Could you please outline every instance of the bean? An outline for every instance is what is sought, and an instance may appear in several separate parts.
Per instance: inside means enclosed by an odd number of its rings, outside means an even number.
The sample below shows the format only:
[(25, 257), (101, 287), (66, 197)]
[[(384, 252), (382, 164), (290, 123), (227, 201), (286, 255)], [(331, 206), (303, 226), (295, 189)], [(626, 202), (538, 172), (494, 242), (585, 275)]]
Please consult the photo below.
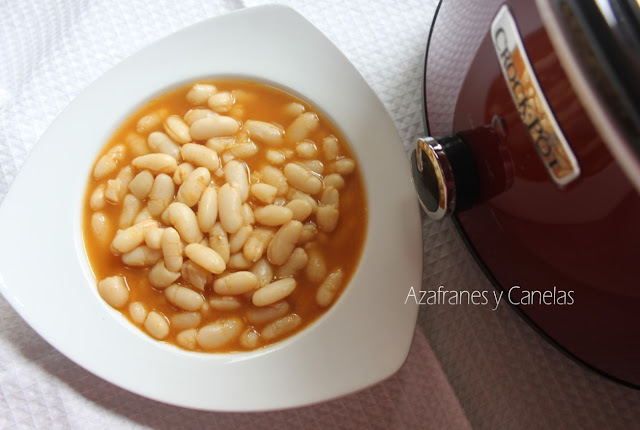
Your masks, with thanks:
[(133, 322), (137, 324), (143, 324), (145, 320), (147, 315), (147, 311), (143, 303), (139, 302), (131, 302), (128, 308), (129, 314)]
[(238, 189), (240, 192), (242, 202), (247, 200), (249, 192), (249, 181), (246, 164), (233, 160), (224, 165), (225, 180), (226, 178), (227, 183)]
[(241, 319), (237, 317), (229, 317), (231, 318), (221, 319), (215, 322), (206, 325), (199, 329), (196, 338), (198, 345), (205, 350), (221, 347), (238, 337), (242, 330), (244, 325)]
[(240, 191), (227, 183), (220, 188), (218, 196), (218, 211), (221, 225), (226, 232), (231, 233), (235, 233), (243, 225), (243, 221), (241, 209), (242, 205), (242, 200)]
[(226, 156), (230, 154), (234, 157), (244, 159), (249, 158), (254, 156), (258, 153), (259, 149), (257, 145), (253, 142), (242, 142), (234, 144), (228, 146), (224, 154)]
[(255, 349), (259, 345), (260, 341), (260, 335), (254, 328), (250, 327), (246, 329), (241, 333), (239, 342), (242, 346), (247, 349)]
[(95, 237), (99, 243), (104, 244), (108, 243), (109, 233), (110, 231), (108, 218), (106, 216), (103, 212), (93, 212), (91, 219), (91, 225), (92, 231)]
[(211, 273), (191, 260), (187, 260), (182, 266), (181, 273), (183, 279), (191, 286), (197, 289), (204, 291), (205, 287), (210, 281), (212, 277)]
[(277, 265), (282, 265), (287, 261), (293, 250), (299, 238), (302, 231), (302, 224), (298, 221), (294, 221), (292, 220), (285, 224), (278, 230), (269, 244), (267, 251), (268, 258), (271, 263)]
[(224, 230), (219, 222), (217, 222), (209, 233), (209, 247), (217, 252), (222, 258), (225, 263), (228, 263), (230, 256), (230, 252), (228, 238), (227, 234)]
[(323, 163), (318, 160), (306, 160), (308, 161), (303, 161), (301, 164), (309, 170), (318, 174), (318, 175), (322, 175), (324, 172), (324, 167)]
[(241, 213), (244, 226), (245, 225), (251, 225), (255, 224), (255, 220), (254, 213), (251, 207), (248, 203), (244, 203), (241, 208)]
[(343, 273), (342, 269), (337, 269), (332, 272), (327, 276), (323, 282), (318, 288), (316, 295), (316, 302), (319, 306), (324, 307), (328, 306), (334, 299), (337, 293), (341, 286), (343, 279)]
[(283, 278), (293, 276), (298, 272), (303, 269), (304, 269), (307, 264), (309, 259), (307, 254), (305, 250), (301, 248), (295, 248), (291, 255), (285, 264), (279, 267), (276, 274), (278, 278)]
[(263, 183), (258, 183), (252, 185), (250, 189), (253, 196), (257, 199), (264, 203), (269, 204), (273, 203), (274, 200), (277, 193), (277, 188), (271, 185)]
[(208, 106), (214, 111), (218, 113), (224, 113), (230, 111), (235, 101), (234, 97), (231, 93), (226, 91), (222, 91), (211, 95), (208, 100)]
[(132, 160), (132, 165), (140, 170), (149, 170), (155, 173), (163, 173), (167, 174), (172, 173), (177, 169), (177, 163), (176, 159), (166, 154), (155, 153), (153, 154), (149, 154), (138, 156)]
[(128, 194), (124, 197), (122, 210), (119, 219), (119, 228), (123, 229), (129, 227), (133, 224), (135, 219), (142, 207), (142, 203), (132, 194)]
[(284, 110), (286, 114), (292, 116), (297, 117), (303, 113), (305, 112), (305, 107), (301, 104), (296, 102), (292, 102), (287, 105), (286, 105)]
[(116, 145), (99, 159), (94, 168), (93, 173), (93, 177), (97, 180), (101, 180), (115, 171), (117, 167), (119, 162), (123, 159), (126, 149), (124, 145)]
[(283, 278), (285, 279), (280, 279), (262, 287), (253, 293), (252, 298), (252, 303), (256, 306), (267, 306), (283, 299), (292, 293), (296, 286), (296, 280), (293, 278)]
[(286, 160), (286, 158), (284, 154), (280, 151), (270, 149), (266, 151), (266, 157), (269, 162), (274, 165), (283, 165)]
[(191, 208), (180, 202), (173, 202), (168, 206), (169, 215), (169, 219), (171, 223), (179, 233), (182, 239), (189, 243), (189, 244), (198, 243), (203, 239), (203, 235), (199, 228), (196, 216)]
[(338, 141), (336, 137), (331, 134), (323, 139), (322, 145), (323, 149), (324, 156), (327, 161), (332, 161), (338, 158), (339, 152)]
[(302, 322), (301, 318), (296, 314), (291, 314), (270, 323), (264, 327), (261, 333), (262, 337), (266, 340), (269, 341), (282, 336), (296, 329)]
[(178, 330), (183, 330), (196, 327), (200, 324), (202, 318), (200, 312), (191, 311), (189, 312), (182, 312), (172, 315), (170, 319), (171, 323), (171, 326)]
[(223, 152), (226, 148), (236, 143), (234, 137), (214, 137), (207, 140), (205, 146), (219, 154)]
[(90, 199), (90, 208), (95, 211), (103, 209), (106, 204), (104, 195), (106, 186), (103, 182), (97, 186), (92, 193)]
[(288, 190), (288, 185), (287, 180), (283, 173), (280, 169), (270, 166), (266, 166), (262, 169), (263, 179), (262, 177), (263, 182), (271, 185), (277, 188), (278, 192), (277, 193), (278, 196), (282, 196), (286, 194)]
[(149, 154), (151, 151), (149, 147), (145, 138), (136, 133), (131, 132), (125, 137), (125, 141), (126, 145), (130, 150), (133, 157)]
[(210, 96), (214, 94), (217, 90), (216, 86), (209, 84), (195, 84), (189, 91), (186, 96), (188, 102), (193, 105), (205, 105), (207, 102)]
[(322, 193), (320, 201), (322, 205), (329, 206), (334, 206), (339, 209), (339, 191), (335, 188), (330, 186), (324, 189), (323, 193)]
[(227, 267), (231, 269), (238, 269), (243, 270), (248, 269), (252, 266), (252, 262), (246, 259), (242, 253), (238, 252), (230, 255), (229, 261)]
[(138, 267), (142, 267), (151, 265), (156, 263), (162, 256), (162, 252), (159, 250), (152, 249), (145, 245), (142, 245), (129, 252), (122, 254), (121, 259), (124, 264), (128, 266)]
[(316, 226), (312, 223), (306, 223), (305, 225), (304, 223), (302, 230), (298, 243), (305, 243), (310, 241), (314, 239), (318, 233), (318, 230)]
[(98, 284), (98, 291), (101, 297), (111, 306), (115, 308), (120, 308), (126, 304), (129, 299), (129, 289), (123, 277), (121, 276), (113, 276), (101, 280)]
[(148, 209), (148, 208), (145, 207), (139, 212), (134, 221), (134, 224), (137, 224), (143, 222), (141, 221), (149, 220), (153, 218)]
[(189, 110), (184, 116), (184, 121), (190, 126), (198, 120), (204, 118), (208, 117), (217, 116), (218, 114), (209, 109), (203, 108), (195, 108)]
[(273, 205), (267, 205), (269, 206), (259, 207), (254, 210), (255, 218), (257, 222), (266, 226), (279, 226), (288, 222), (292, 219), (293, 213), (289, 208)]
[(161, 249), (162, 243), (162, 236), (165, 229), (155, 226), (154, 227), (147, 229), (144, 233), (145, 240), (145, 244), (150, 248), (155, 249)]
[(107, 181), (107, 186), (105, 192), (105, 199), (115, 204), (119, 203), (123, 199), (127, 192), (128, 186), (134, 176), (131, 166), (127, 166), (122, 168), (115, 179)]
[(181, 144), (187, 143), (191, 141), (190, 129), (189, 125), (186, 124), (182, 118), (177, 115), (171, 115), (165, 120), (164, 124), (164, 128), (169, 137), (175, 141)]
[(344, 188), (345, 184), (344, 178), (338, 173), (332, 173), (326, 176), (325, 176), (323, 181), (324, 185), (325, 188), (329, 187), (333, 187), (337, 189), (338, 190), (340, 190)]
[(111, 250), (122, 254), (129, 252), (136, 248), (144, 242), (144, 231), (141, 224), (136, 224), (123, 230), (118, 230), (111, 244)]
[(184, 144), (181, 149), (182, 157), (196, 166), (204, 167), (211, 171), (217, 170), (220, 166), (220, 162), (217, 153), (213, 150), (203, 145), (192, 143)]
[(319, 206), (316, 215), (316, 221), (319, 229), (325, 232), (330, 232), (334, 231), (337, 225), (339, 216), (339, 212), (336, 206), (331, 205), (329, 206)]
[(158, 128), (162, 122), (163, 119), (161, 114), (158, 112), (154, 112), (144, 116), (138, 120), (136, 127), (136, 131), (141, 134), (146, 134)]
[(154, 177), (152, 173), (147, 170), (140, 172), (133, 178), (128, 187), (131, 192), (134, 196), (140, 200), (143, 200), (148, 197), (154, 182)]
[(213, 186), (210, 185), (204, 190), (198, 203), (197, 218), (200, 229), (203, 233), (207, 233), (212, 229), (215, 224), (217, 219), (218, 207), (217, 199), (218, 193), (217, 189)]
[(275, 146), (283, 144), (283, 138), (284, 130), (280, 127), (274, 124), (266, 122), (253, 120), (247, 120), (244, 125), (244, 129), (247, 130), (252, 138), (266, 144)]
[(164, 339), (169, 333), (169, 324), (165, 316), (159, 312), (154, 310), (148, 313), (144, 323), (144, 327), (150, 335), (159, 340)]
[(178, 166), (174, 172), (172, 177), (173, 181), (176, 185), (181, 185), (195, 169), (195, 168), (191, 163), (187, 162), (182, 162)]
[(284, 168), (284, 174), (289, 184), (308, 194), (316, 194), (322, 190), (322, 181), (309, 170), (297, 163), (288, 163)]
[(180, 276), (180, 272), (173, 272), (168, 270), (165, 265), (163, 260), (161, 258), (149, 272), (149, 280), (152, 286), (159, 288), (165, 288), (169, 286), (175, 282)]
[(243, 225), (237, 232), (230, 235), (229, 238), (229, 245), (230, 253), (235, 253), (242, 249), (247, 240), (253, 232), (253, 227), (249, 225)]
[(260, 258), (251, 268), (251, 272), (257, 277), (258, 281), (258, 286), (262, 287), (268, 284), (272, 281), (274, 276), (273, 269), (271, 265), (265, 258)]
[(272, 230), (263, 228), (255, 228), (244, 244), (243, 249), (243, 255), (248, 261), (255, 262), (259, 260), (267, 249), (270, 242), (273, 238), (275, 233)]
[(197, 329), (191, 328), (182, 331), (176, 335), (176, 342), (181, 346), (188, 349), (195, 349), (197, 345), (196, 339), (197, 333)]
[(298, 156), (309, 159), (315, 157), (317, 153), (317, 148), (315, 144), (311, 141), (305, 140), (306, 141), (299, 142), (296, 146), (295, 150)]
[(326, 263), (324, 258), (322, 254), (318, 248), (314, 246), (308, 246), (306, 250), (309, 258), (305, 270), (306, 275), (308, 279), (312, 282), (316, 283), (320, 282), (325, 278), (327, 270)]
[(226, 269), (226, 264), (220, 255), (214, 250), (198, 243), (191, 243), (185, 247), (185, 255), (199, 265), (212, 273), (217, 274), (221, 273)]
[(319, 126), (319, 118), (315, 113), (307, 112), (298, 116), (289, 126), (286, 131), (285, 136), (288, 142), (293, 143), (302, 141)]
[(167, 300), (173, 305), (187, 311), (195, 311), (199, 310), (204, 302), (204, 298), (197, 292), (186, 287), (181, 286), (174, 284), (164, 289), (164, 294)]
[(169, 228), (164, 229), (161, 241), (161, 248), (165, 265), (168, 270), (174, 272), (179, 272), (183, 264), (183, 251), (179, 233), (173, 228), (169, 227)]
[(210, 298), (209, 303), (212, 308), (219, 311), (230, 311), (238, 309), (242, 306), (242, 302), (236, 297), (230, 296), (215, 296)]
[(312, 208), (312, 213), (315, 213), (317, 211), (318, 205), (316, 200), (308, 194), (297, 189), (291, 188), (286, 196), (290, 201), (297, 200), (297, 199), (306, 201)]
[(343, 158), (336, 161), (333, 165), (333, 170), (338, 173), (344, 176), (352, 173), (355, 168), (355, 163), (353, 159)]
[(197, 204), (204, 191), (209, 184), (211, 179), (209, 169), (202, 167), (198, 167), (190, 174), (179, 188), (176, 197), (176, 201), (184, 204), (188, 207), (192, 207)]
[(303, 221), (309, 217), (313, 209), (311, 205), (308, 201), (300, 199), (294, 199), (284, 206), (292, 212), (292, 220)]
[(239, 271), (217, 279), (213, 282), (213, 288), (216, 293), (222, 295), (238, 295), (243, 294), (252, 290), (258, 285), (258, 279), (254, 273), (247, 271)]
[(267, 323), (283, 316), (289, 311), (290, 307), (289, 303), (283, 300), (267, 306), (257, 308), (253, 307), (248, 309), (245, 314), (247, 321), (253, 324), (260, 325)]
[(164, 133), (156, 131), (151, 133), (148, 137), (148, 144), (152, 151), (159, 153), (166, 154), (179, 161), (181, 160), (180, 147), (171, 137)]
[(198, 140), (207, 140), (214, 137), (233, 136), (239, 130), (239, 124), (236, 119), (226, 116), (215, 116), (203, 118), (193, 123), (190, 128), (190, 132), (193, 139)]
[(172, 179), (166, 174), (162, 173), (157, 176), (154, 181), (148, 197), (147, 208), (151, 214), (151, 215), (156, 216), (160, 215), (169, 205), (173, 199), (175, 191), (175, 186)]

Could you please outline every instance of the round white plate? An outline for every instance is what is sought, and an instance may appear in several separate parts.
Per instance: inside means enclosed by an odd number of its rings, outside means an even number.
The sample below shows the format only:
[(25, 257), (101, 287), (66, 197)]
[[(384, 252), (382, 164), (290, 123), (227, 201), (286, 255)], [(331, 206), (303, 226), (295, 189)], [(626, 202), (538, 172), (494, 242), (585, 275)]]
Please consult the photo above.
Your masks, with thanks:
[[(379, 382), (397, 371), (408, 355), (417, 315), (417, 305), (405, 302), (410, 286), (421, 286), (422, 247), (419, 211), (410, 176), (408, 162), (394, 124), (377, 97), (351, 64), (329, 40), (293, 10), (277, 5), (245, 10), (202, 22), (159, 41), (122, 62), (88, 87), (51, 125), (24, 165), (0, 208), (0, 291), (27, 323), (60, 352), (91, 372), (127, 390), (164, 402), (197, 409), (237, 411), (276, 409), (304, 405), (344, 395)], [(301, 95), (334, 121), (354, 148), (363, 171), (369, 211), (367, 238), (362, 258), (354, 277), (334, 306), (314, 324), (293, 337), (259, 351), (219, 355), (190, 352), (153, 340), (104, 303), (97, 293), (94, 278), (87, 261), (81, 236), (81, 205), (92, 162), (113, 131), (133, 111), (152, 97), (184, 82), (230, 75), (271, 82)]]

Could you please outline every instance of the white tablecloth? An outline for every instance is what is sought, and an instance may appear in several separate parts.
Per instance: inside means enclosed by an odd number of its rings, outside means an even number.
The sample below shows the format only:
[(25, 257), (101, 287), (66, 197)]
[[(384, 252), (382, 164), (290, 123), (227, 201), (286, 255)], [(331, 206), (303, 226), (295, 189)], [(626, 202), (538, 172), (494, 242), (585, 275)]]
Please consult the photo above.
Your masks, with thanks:
[[(579, 366), (544, 341), (506, 305), (495, 312), (486, 307), (428, 306), (421, 310), (412, 348), (404, 367), (390, 379), (354, 395), (313, 406), (284, 411), (252, 414), (208, 413), (164, 405), (121, 390), (83, 370), (48, 345), (0, 298), (0, 429), (199, 428), (343, 428), (348, 429), (371, 428), (637, 428), (640, 420), (640, 393), (608, 381)], [(264, 2), (257, 0), (176, 1), (164, 0), (91, 1), (85, 0), (0, 0), (0, 202), (33, 145), (64, 107), (93, 80), (124, 58), (157, 39), (206, 18)], [(407, 151), (422, 131), (422, 65), (429, 27), (437, 1), (289, 1), (281, 2), (291, 5), (321, 30), (347, 55), (384, 103), (396, 123)], [(446, 284), (451, 289), (491, 289), (448, 221), (424, 225), (424, 290)]]

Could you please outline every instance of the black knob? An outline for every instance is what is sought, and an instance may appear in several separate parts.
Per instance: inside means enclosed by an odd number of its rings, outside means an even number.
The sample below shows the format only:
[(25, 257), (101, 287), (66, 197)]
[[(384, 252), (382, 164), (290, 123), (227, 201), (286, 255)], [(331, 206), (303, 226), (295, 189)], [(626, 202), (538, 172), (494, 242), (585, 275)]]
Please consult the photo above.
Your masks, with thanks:
[(412, 170), (414, 182), (421, 206), (429, 217), (433, 219), (440, 219), (451, 213), (468, 209), (476, 203), (480, 194), (479, 178), (473, 153), (467, 144), (456, 134), (439, 137), (418, 138), (416, 150), (412, 155)]

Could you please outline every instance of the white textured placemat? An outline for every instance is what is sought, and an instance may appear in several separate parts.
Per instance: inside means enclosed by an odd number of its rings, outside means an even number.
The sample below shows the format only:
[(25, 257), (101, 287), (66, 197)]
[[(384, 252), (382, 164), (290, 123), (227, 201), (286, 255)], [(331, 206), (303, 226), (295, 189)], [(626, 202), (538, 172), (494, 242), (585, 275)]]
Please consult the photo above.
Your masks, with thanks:
[[(304, 428), (308, 429), (483, 428), (635, 428), (640, 420), (640, 394), (609, 382), (581, 368), (544, 342), (506, 306), (493, 313), (487, 308), (436, 307), (422, 308), (411, 352), (403, 368), (391, 378), (365, 391), (323, 404), (286, 411), (254, 414), (207, 413), (167, 406), (124, 391), (88, 373), (58, 353), (29, 328), (0, 297), (0, 429), (174, 428)], [(0, 0), (0, 202), (32, 146), (63, 108), (91, 82), (122, 59), (155, 40), (195, 22), (239, 8), (267, 2), (259, 1), (136, 0), (101, 2), (85, 0)], [(436, 1), (301, 1), (286, 1), (325, 33), (352, 61), (385, 104), (395, 122), (408, 150), (422, 130), (422, 77), (423, 55)], [(450, 289), (490, 289), (449, 222), (425, 225), (425, 290), (444, 284)]]

